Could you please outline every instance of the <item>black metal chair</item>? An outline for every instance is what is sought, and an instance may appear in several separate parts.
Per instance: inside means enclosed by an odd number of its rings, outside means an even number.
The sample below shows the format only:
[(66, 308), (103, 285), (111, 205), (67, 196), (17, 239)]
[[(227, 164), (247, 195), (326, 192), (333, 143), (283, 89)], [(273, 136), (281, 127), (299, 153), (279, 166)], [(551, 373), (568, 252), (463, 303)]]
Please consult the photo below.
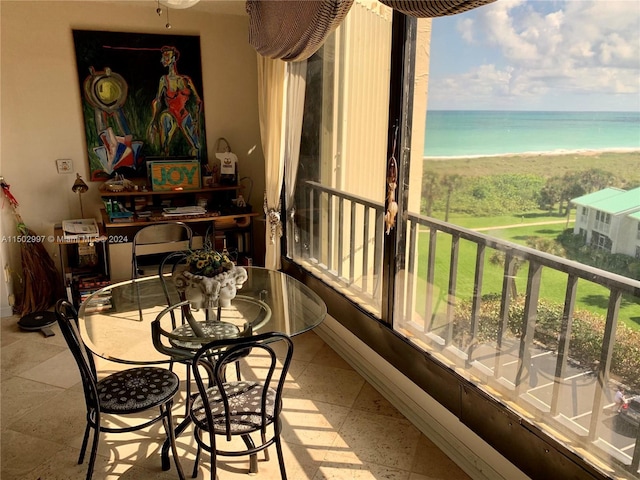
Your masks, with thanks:
[[(127, 369), (98, 380), (96, 369), (92, 354), (85, 346), (79, 333), (77, 311), (67, 300), (58, 300), (55, 309), (60, 328), (79, 369), (83, 385), (87, 413), (86, 414), (87, 423), (81, 448), (78, 464), (83, 463), (91, 428), (94, 432), (86, 480), (92, 479), (98, 445), (100, 432), (123, 433), (140, 430), (161, 420), (169, 440), (180, 480), (185, 478), (177, 455), (172, 415), (171, 411), (174, 397), (179, 390), (179, 378), (168, 369), (155, 367), (140, 367)], [(102, 424), (102, 415), (130, 415), (145, 411), (157, 407), (161, 410), (157, 416), (128, 427), (109, 427)]]
[[(168, 308), (166, 312), (170, 318), (170, 322), (165, 322), (165, 327), (170, 328), (170, 331), (165, 330), (161, 323), (163, 314), (158, 315), (159, 319), (152, 328), (152, 335), (157, 349), (171, 357), (170, 369), (172, 369), (175, 362), (186, 364), (186, 395), (187, 399), (185, 416), (189, 415), (189, 400), (191, 396), (191, 374), (192, 356), (185, 357), (179, 351), (182, 347), (195, 352), (201, 344), (194, 344), (186, 340), (185, 337), (191, 329), (186, 318), (190, 315), (193, 317), (190, 306), (185, 297), (184, 291), (180, 291), (171, 285), (173, 276), (182, 266), (186, 267), (188, 252), (176, 251), (165, 256), (160, 263), (158, 272), (166, 302), (167, 308), (180, 303), (180, 308)], [(239, 329), (228, 324), (221, 324), (218, 329), (220, 334), (235, 336), (239, 333)], [(163, 337), (167, 338), (169, 343), (163, 342)], [(211, 327), (216, 325), (212, 322)]]
[[(158, 273), (161, 285), (164, 293), (167, 307), (186, 300), (185, 293), (172, 286), (173, 277), (176, 272), (182, 266), (186, 268), (186, 261), (189, 253), (185, 251), (175, 251), (164, 256), (159, 265)], [(170, 313), (172, 325), (174, 329), (185, 323), (184, 315), (181, 315), (180, 321), (176, 320), (175, 311), (171, 310)]]
[(151, 273), (157, 273), (157, 266), (152, 272), (148, 272), (142, 269), (139, 259), (143, 257), (155, 256), (178, 251), (183, 252), (191, 250), (192, 246), (193, 232), (189, 226), (182, 222), (175, 221), (149, 225), (142, 228), (135, 234), (132, 243), (132, 278), (134, 281), (139, 309), (139, 313), (140, 321), (142, 321), (142, 308), (140, 298), (140, 288), (136, 280)]
[[(249, 473), (257, 473), (257, 452), (265, 451), (265, 460), (269, 461), (268, 448), (275, 443), (282, 480), (287, 480), (280, 435), (281, 431), (282, 392), (293, 353), (293, 343), (287, 334), (270, 332), (253, 336), (211, 342), (203, 346), (194, 356), (194, 375), (199, 393), (192, 403), (190, 416), (194, 424), (194, 435), (198, 446), (193, 474), (194, 479), (197, 475), (200, 456), (202, 448), (211, 453), (211, 479), (216, 480), (216, 461), (218, 455), (235, 457), (249, 455), (250, 459)], [(227, 381), (225, 373), (228, 365), (236, 361), (239, 356), (245, 357), (248, 363), (252, 364), (255, 357), (258, 367), (251, 371), (252, 380)], [(240, 436), (246, 445), (244, 450), (222, 450), (216, 442), (216, 436), (224, 436), (228, 442), (235, 436)], [(216, 355), (213, 374), (214, 384), (210, 386), (203, 376), (200, 366), (210, 375), (209, 367), (211, 354)]]
[[(146, 274), (141, 268), (139, 261), (140, 257), (164, 252), (179, 251), (186, 251), (192, 249), (192, 243), (193, 233), (190, 227), (183, 222), (175, 221), (173, 222), (168, 222), (152, 224), (144, 227), (137, 231), (133, 239), (132, 246), (132, 278), (135, 279)], [(162, 245), (162, 249), (155, 251), (156, 246)], [(156, 274), (155, 269), (150, 274)]]

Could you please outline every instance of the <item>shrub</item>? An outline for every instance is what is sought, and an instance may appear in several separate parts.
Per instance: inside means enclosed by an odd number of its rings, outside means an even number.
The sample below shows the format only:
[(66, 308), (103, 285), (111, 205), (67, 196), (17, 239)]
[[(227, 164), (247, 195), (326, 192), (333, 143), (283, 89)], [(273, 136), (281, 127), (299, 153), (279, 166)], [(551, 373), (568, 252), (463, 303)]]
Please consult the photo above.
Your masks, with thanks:
[(579, 235), (574, 235), (572, 230), (565, 230), (562, 234), (557, 237), (557, 241), (563, 246), (566, 251), (566, 258), (591, 266), (634, 279), (640, 280), (640, 260), (630, 256), (622, 254), (612, 254), (590, 245), (586, 244), (584, 238)]
[[(600, 360), (604, 335), (605, 321), (603, 317), (585, 310), (574, 310), (569, 347), (569, 357), (572, 362), (591, 368), (596, 366)], [(633, 390), (640, 392), (640, 332), (631, 329), (622, 324), (618, 324), (615, 335), (616, 340), (609, 374)], [(538, 304), (534, 341), (543, 348), (552, 351), (557, 351), (562, 324), (563, 305), (541, 299)], [(495, 342), (498, 338), (500, 319), (500, 295), (494, 294), (483, 296), (480, 310), (477, 342)], [(523, 332), (525, 297), (519, 296), (510, 302), (507, 329), (505, 333), (518, 339)], [(469, 331), (470, 323), (471, 300), (457, 303), (454, 321), (454, 330), (459, 336)]]

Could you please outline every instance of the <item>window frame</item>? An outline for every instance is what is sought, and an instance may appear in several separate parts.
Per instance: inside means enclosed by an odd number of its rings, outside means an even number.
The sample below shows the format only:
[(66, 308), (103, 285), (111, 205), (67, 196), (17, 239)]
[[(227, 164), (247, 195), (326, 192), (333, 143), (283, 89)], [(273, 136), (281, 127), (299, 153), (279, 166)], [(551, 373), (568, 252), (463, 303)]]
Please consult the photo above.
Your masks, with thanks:
[[(404, 286), (396, 281), (397, 274), (404, 266), (405, 259), (398, 252), (404, 252), (408, 234), (401, 220), (408, 207), (408, 192), (399, 187), (396, 191), (398, 207), (396, 225), (384, 239), (383, 252), (383, 291), (388, 293), (383, 296), (380, 320), (359, 306), (355, 302), (303, 268), (286, 255), (286, 230), (282, 239), (282, 270), (314, 289), (327, 304), (328, 313), (360, 341), (416, 385), (514, 465), (533, 478), (549, 478), (553, 476), (604, 480), (608, 477), (535, 425), (523, 421), (522, 417), (495, 398), (491, 397), (478, 386), (469, 381), (431, 354), (419, 348), (393, 329), (393, 307), (396, 291)], [(389, 120), (389, 132), (387, 140), (387, 160), (395, 153), (398, 165), (398, 184), (408, 185), (412, 110), (414, 55), (416, 44), (416, 19), (393, 11)], [(545, 451), (544, 461), (540, 462), (539, 451)], [(397, 152), (393, 151), (393, 143), (397, 141)], [(397, 140), (394, 132), (398, 126)]]

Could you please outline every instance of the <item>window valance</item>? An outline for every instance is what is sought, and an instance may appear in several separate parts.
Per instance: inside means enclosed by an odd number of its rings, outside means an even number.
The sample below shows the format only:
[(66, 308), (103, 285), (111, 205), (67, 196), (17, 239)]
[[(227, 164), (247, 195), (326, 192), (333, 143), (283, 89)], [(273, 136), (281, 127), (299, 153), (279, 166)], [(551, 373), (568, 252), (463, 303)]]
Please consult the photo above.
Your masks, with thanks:
[(290, 61), (303, 60), (314, 54), (322, 45), (330, 33), (338, 27), (348, 12), (354, 0), (247, 0), (246, 7), (250, 18), (249, 37), (249, 42), (261, 56)]
[[(247, 0), (246, 7), (250, 19), (249, 34), (249, 42), (261, 56), (270, 58), (294, 61), (307, 59), (320, 48), (330, 33), (338, 27), (348, 12), (354, 0)], [(438, 17), (456, 14), (491, 3), (496, 0), (378, 0), (382, 3), (407, 15), (418, 17)]]
[(422, 18), (431, 18), (452, 15), (460, 13), (491, 3), (496, 0), (377, 0), (384, 4), (407, 15)]

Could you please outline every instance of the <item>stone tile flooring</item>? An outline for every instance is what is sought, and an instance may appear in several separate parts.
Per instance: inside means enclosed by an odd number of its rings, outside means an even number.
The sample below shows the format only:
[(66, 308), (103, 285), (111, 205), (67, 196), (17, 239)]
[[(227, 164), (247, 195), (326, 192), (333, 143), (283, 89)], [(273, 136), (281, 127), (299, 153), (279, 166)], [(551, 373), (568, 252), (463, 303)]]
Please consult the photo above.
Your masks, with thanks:
[[(470, 478), (417, 429), (314, 333), (310, 332), (294, 338), (295, 351), (286, 391), (283, 416), (284, 456), (289, 480), (466, 480)], [(0, 475), (1, 480), (80, 480), (86, 476), (86, 464), (76, 465), (85, 425), (84, 401), (78, 370), (56, 324), (53, 328), (55, 336), (46, 338), (39, 332), (21, 332), (16, 325), (17, 317), (6, 317), (0, 323), (1, 438)], [(159, 447), (165, 436), (160, 424), (129, 434), (102, 434), (93, 479), (155, 480), (178, 478), (174, 464), (168, 472), (161, 471)], [(248, 458), (219, 457), (218, 464), (218, 480), (247, 479)], [(188, 428), (177, 440), (185, 476), (190, 477), (195, 457), (195, 444)], [(260, 461), (256, 479), (275, 480), (280, 478), (275, 448), (272, 449), (270, 462)], [(96, 359), (99, 372), (106, 374), (118, 369), (120, 365)], [(198, 478), (210, 478), (208, 454), (203, 454)], [(178, 421), (185, 414), (181, 400), (173, 409)], [(184, 367), (178, 365), (175, 372), (184, 376)]]

